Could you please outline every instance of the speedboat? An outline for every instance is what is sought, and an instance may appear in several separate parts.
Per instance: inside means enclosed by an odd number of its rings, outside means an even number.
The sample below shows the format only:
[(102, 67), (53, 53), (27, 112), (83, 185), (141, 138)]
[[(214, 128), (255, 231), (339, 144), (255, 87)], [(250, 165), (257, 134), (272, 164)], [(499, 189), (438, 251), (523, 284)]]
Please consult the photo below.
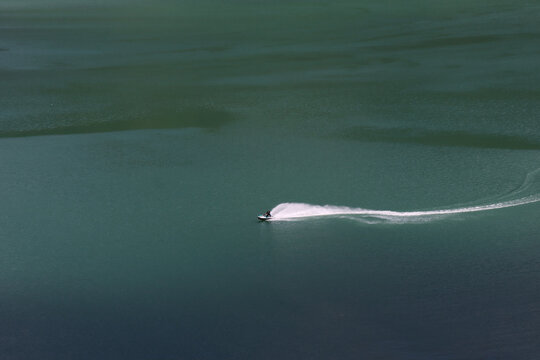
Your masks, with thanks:
[(267, 216), (266, 214), (262, 214), (257, 216), (258, 220), (263, 221), (265, 221), (271, 219), (272, 216), (271, 215)]

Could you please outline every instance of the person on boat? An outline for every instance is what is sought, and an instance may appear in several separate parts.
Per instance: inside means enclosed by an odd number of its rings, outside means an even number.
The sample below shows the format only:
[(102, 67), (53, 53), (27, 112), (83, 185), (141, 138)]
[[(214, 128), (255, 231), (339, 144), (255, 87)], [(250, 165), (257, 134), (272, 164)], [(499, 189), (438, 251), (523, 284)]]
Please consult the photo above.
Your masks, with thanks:
[(265, 214), (266, 217), (271, 217), (270, 211), (267, 211)]

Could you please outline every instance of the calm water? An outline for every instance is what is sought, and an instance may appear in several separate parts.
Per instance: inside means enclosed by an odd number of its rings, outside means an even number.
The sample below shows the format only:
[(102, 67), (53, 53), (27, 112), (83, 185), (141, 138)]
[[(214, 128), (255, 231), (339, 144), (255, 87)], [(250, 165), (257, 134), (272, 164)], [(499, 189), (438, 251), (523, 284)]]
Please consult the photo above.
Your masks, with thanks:
[[(0, 324), (0, 359), (538, 359), (540, 355), (540, 130), (540, 28), (540, 5), (529, 1), (416, 1), (404, 3), (397, 1), (145, 1), (1, 1), (0, 6)], [(277, 221), (259, 223), (254, 216), (272, 208)]]

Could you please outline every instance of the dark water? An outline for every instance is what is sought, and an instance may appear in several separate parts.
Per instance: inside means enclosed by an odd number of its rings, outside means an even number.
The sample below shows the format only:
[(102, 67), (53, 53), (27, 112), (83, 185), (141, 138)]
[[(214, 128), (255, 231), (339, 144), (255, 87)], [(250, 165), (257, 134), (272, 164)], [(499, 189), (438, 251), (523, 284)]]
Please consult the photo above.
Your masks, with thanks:
[[(0, 5), (0, 160), (2, 165), (0, 233), (0, 359), (536, 359), (540, 357), (540, 176), (540, 75), (540, 5), (529, 1), (382, 2), (370, 1), (133, 1), (2, 1)], [(277, 222), (258, 223), (254, 216), (273, 207)]]

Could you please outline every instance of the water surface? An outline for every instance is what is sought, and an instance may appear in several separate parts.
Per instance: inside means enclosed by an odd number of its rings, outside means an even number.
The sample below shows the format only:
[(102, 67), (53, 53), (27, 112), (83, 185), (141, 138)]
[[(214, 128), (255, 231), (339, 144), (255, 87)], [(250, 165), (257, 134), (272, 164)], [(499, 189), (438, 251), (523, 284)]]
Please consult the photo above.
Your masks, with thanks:
[[(0, 158), (2, 166), (0, 238), (0, 357), (8, 359), (255, 359), (536, 359), (540, 353), (540, 293), (538, 171), (540, 164), (539, 29), (540, 7), (528, 1), (387, 2), (315, 1), (116, 1), (105, 2), (4, 0), (0, 6)], [(284, 221), (258, 222), (255, 215), (270, 209)]]

